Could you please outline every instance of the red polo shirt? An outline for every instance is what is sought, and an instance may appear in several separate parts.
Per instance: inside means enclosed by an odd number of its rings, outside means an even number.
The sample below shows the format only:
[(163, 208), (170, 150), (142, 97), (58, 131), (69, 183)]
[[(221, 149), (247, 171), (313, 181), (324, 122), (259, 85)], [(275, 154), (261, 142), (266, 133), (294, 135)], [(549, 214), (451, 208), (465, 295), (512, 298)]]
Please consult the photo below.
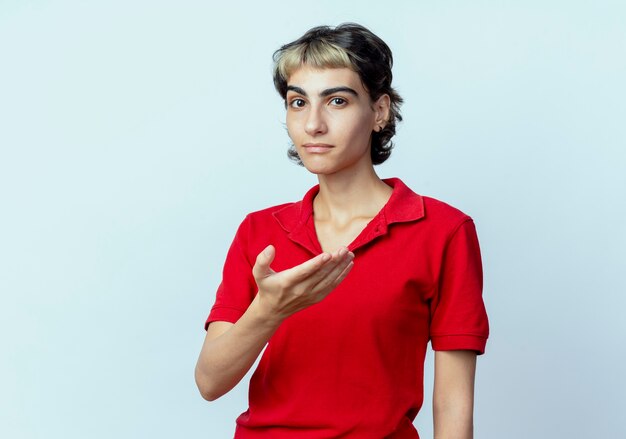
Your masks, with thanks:
[[(355, 255), (353, 269), (344, 281), (322, 301), (287, 318), (269, 341), (250, 383), (249, 409), (238, 417), (235, 438), (307, 439), (336, 438), (419, 438), (412, 423), (423, 402), (423, 364), (428, 340), (435, 350), (469, 349), (483, 354), (488, 334), (488, 322), (482, 298), (482, 276), (480, 252), (473, 221), (462, 212), (440, 201), (415, 194), (398, 179), (387, 179), (386, 183), (394, 188), (389, 201), (348, 247)], [(315, 232), (313, 217), (313, 200), (319, 189), (316, 185), (300, 202), (285, 204), (249, 214), (241, 224), (227, 256), (215, 303), (206, 322), (217, 321), (236, 322), (246, 310), (258, 291), (251, 270), (257, 256), (269, 243), (276, 247), (276, 257), (271, 267), (278, 272), (304, 262), (322, 251)]]

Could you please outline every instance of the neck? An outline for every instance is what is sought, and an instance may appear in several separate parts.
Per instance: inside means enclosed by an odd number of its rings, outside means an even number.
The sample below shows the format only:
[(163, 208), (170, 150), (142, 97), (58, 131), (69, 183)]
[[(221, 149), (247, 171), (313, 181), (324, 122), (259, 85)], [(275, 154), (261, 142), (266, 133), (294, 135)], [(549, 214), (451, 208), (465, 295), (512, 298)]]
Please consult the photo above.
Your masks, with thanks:
[(323, 220), (331, 220), (341, 222), (347, 222), (356, 217), (374, 217), (389, 199), (392, 189), (379, 178), (372, 166), (366, 171), (361, 170), (350, 174), (342, 173), (327, 175), (318, 175), (320, 189), (314, 201), (314, 210), (316, 218)]

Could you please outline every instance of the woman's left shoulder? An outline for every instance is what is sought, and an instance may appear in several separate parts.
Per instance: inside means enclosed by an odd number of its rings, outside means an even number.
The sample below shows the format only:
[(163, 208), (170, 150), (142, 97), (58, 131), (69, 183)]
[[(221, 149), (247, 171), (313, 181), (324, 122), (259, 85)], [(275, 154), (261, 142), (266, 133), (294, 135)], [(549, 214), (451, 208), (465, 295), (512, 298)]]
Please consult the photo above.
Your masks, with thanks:
[(416, 223), (421, 223), (420, 227), (426, 224), (435, 229), (441, 231), (451, 231), (455, 229), (465, 222), (472, 221), (472, 218), (462, 210), (448, 203), (436, 198), (415, 191), (398, 178), (384, 180), (393, 186), (396, 193), (394, 206), (398, 209), (410, 211), (419, 211), (419, 215), (414, 215), (420, 220)]
[(424, 205), (425, 217), (441, 221), (457, 223), (472, 220), (470, 216), (458, 208), (444, 201), (429, 196), (421, 195)]

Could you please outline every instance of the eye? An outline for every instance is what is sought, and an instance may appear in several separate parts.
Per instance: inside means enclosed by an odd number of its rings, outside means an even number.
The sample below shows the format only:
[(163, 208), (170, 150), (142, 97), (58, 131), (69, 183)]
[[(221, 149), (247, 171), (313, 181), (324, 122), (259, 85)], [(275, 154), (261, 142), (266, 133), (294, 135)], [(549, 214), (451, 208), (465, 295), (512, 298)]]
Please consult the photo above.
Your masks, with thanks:
[(335, 106), (342, 106), (346, 104), (348, 102), (343, 98), (339, 97), (335, 97), (330, 100), (330, 103)]
[(304, 107), (305, 103), (305, 102), (303, 99), (299, 98), (295, 98), (290, 101), (289, 106), (293, 108), (300, 108)]

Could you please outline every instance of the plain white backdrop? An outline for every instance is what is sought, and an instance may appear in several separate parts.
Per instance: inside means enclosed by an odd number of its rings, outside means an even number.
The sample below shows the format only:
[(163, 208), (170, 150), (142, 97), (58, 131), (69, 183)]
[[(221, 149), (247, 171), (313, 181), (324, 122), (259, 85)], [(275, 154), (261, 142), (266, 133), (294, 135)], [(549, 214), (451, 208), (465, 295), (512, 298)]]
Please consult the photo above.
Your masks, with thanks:
[[(230, 438), (236, 416), (246, 408), (247, 379), (228, 395), (210, 404), (200, 398), (192, 373), (204, 334), (203, 324), (214, 297), (226, 251), (240, 221), (249, 211), (300, 198), (316, 179), (287, 160), (283, 106), (270, 81), (272, 51), (316, 25), (355, 21), (370, 27), (391, 46), (395, 57), (395, 85), (406, 101), (392, 159), (378, 168), (380, 177), (399, 176), (417, 192), (447, 201), (475, 217), (483, 251), (486, 300), (492, 331), (485, 356), (479, 359), (476, 394), (475, 438), (626, 438), (626, 428), (620, 419), (626, 409), (624, 369), (625, 354), (626, 260), (626, 5), (620, 1), (405, 1), (227, 2), (181, 1), (109, 1), (105, 2), (0, 0), (0, 438)], [(423, 438), (431, 438), (432, 355), (426, 368), (426, 401), (416, 423)]]

